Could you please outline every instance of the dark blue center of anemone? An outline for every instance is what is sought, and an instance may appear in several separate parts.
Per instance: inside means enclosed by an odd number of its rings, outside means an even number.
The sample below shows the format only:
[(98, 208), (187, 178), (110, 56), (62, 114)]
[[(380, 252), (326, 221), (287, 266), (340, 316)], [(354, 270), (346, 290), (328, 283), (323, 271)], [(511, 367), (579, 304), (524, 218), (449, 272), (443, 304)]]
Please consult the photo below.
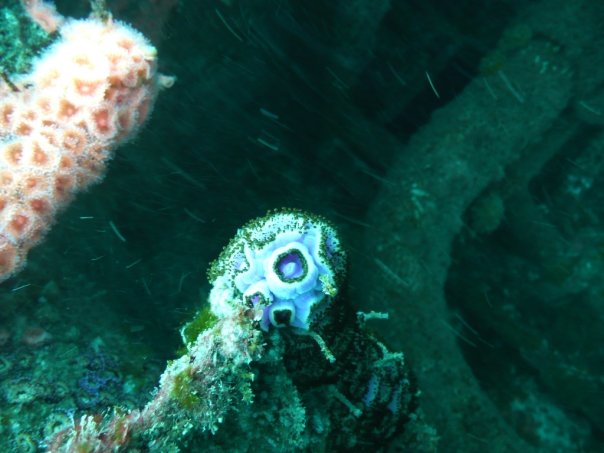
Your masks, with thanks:
[(307, 269), (307, 265), (306, 261), (302, 255), (298, 250), (291, 250), (280, 255), (275, 262), (275, 270), (280, 279), (285, 282), (293, 282), (301, 279), (306, 275)]
[(292, 314), (291, 310), (287, 309), (275, 309), (273, 312), (273, 318), (276, 325), (280, 326), (287, 325), (289, 324), (291, 320)]

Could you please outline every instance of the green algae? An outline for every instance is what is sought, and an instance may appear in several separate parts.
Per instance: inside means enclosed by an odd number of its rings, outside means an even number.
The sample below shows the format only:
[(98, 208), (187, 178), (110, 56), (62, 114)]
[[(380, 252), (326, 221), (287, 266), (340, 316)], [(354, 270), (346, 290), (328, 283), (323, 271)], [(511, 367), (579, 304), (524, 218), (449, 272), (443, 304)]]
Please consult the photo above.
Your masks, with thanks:
[(193, 385), (192, 369), (189, 367), (174, 377), (174, 384), (171, 393), (172, 398), (185, 409), (189, 411), (200, 405), (201, 401), (194, 390)]
[(211, 328), (215, 325), (218, 320), (218, 318), (212, 313), (209, 305), (205, 305), (202, 309), (200, 309), (192, 320), (183, 326), (181, 330), (181, 336), (185, 345), (193, 343), (202, 332)]

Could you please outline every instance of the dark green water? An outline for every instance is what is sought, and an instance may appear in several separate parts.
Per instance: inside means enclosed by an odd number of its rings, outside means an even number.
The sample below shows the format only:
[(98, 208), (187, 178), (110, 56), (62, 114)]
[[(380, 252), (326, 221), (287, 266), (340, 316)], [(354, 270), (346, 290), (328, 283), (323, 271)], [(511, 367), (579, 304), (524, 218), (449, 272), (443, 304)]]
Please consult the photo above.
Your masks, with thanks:
[[(338, 228), (350, 265), (344, 291), (347, 310), (389, 312), (389, 321), (371, 321), (371, 329), (392, 351), (402, 351), (421, 393), (419, 404), (426, 431), (423, 436), (400, 425), (394, 437), (355, 448), (455, 452), (494, 451), (595, 452), (604, 450), (604, 198), (604, 4), (595, 0), (467, 1), (338, 0), (334, 1), (134, 1), (106, 0), (109, 10), (150, 37), (159, 50), (159, 72), (176, 76), (175, 86), (160, 93), (151, 118), (135, 139), (118, 149), (104, 180), (81, 195), (60, 216), (46, 239), (30, 253), (27, 268), (0, 286), (0, 451), (37, 451), (54, 423), (68, 423), (74, 414), (101, 413), (112, 406), (143, 407), (169, 360), (180, 355), (180, 327), (192, 318), (208, 297), (207, 267), (245, 222), (278, 207), (298, 208), (324, 216)], [(17, 1), (1, 0), (1, 66), (6, 74), (22, 69), (39, 48), (42, 35), (17, 15)], [(63, 14), (82, 18), (89, 12), (87, 2), (62, 0), (56, 5)], [(36, 327), (50, 335), (43, 345), (33, 347), (22, 339)], [(324, 443), (307, 447), (327, 451), (339, 434), (331, 431)], [(305, 421), (312, 435), (321, 438), (311, 418)], [(274, 451), (285, 451), (293, 445), (281, 444)]]

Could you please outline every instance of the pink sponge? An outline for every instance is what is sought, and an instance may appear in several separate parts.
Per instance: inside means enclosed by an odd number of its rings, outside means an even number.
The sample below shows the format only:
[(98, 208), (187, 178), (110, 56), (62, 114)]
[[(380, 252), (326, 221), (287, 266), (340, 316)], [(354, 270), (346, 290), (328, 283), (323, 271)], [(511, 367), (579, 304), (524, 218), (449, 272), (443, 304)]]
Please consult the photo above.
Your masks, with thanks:
[(60, 30), (61, 38), (36, 61), (30, 74), (22, 76), (10, 85), (0, 85), (0, 281), (10, 277), (24, 266), (28, 250), (38, 242), (50, 228), (57, 212), (66, 206), (75, 194), (101, 179), (116, 146), (131, 138), (148, 116), (160, 86), (168, 86), (173, 80), (156, 73), (156, 49), (136, 30), (111, 18), (78, 20), (63, 19), (49, 4), (36, 0), (23, 2), (32, 17), (48, 31)]

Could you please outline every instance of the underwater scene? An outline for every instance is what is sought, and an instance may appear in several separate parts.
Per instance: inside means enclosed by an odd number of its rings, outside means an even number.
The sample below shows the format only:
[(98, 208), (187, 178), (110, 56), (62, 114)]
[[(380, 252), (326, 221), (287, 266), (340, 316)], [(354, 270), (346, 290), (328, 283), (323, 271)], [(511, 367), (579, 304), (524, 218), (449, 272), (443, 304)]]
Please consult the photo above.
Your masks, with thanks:
[(604, 452), (604, 2), (597, 0), (73, 0), (0, 0), (0, 452), (496, 452)]

